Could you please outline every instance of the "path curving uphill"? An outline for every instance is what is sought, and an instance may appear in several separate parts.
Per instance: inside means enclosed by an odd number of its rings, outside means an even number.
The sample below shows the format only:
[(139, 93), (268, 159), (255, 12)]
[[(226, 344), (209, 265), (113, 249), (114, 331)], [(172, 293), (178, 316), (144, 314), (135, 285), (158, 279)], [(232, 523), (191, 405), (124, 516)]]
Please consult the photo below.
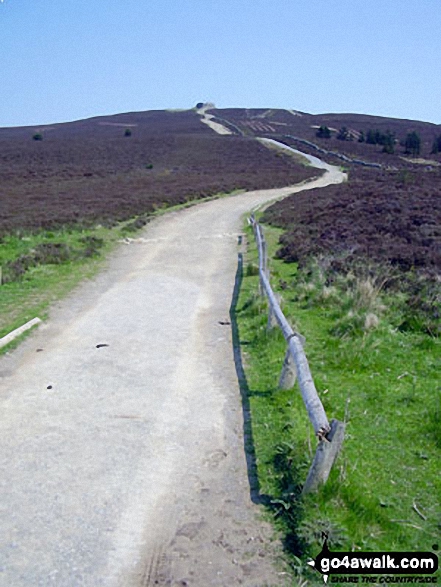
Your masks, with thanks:
[(323, 177), (300, 186), (252, 192), (205, 203), (160, 217), (148, 226), (141, 237), (119, 247), (103, 273), (81, 287), (53, 310), (51, 319), (17, 349), (0, 360), (0, 587), (146, 587), (157, 585), (202, 587), (236, 585), (283, 585), (286, 578), (274, 569), (274, 554), (268, 547), (269, 528), (256, 518), (257, 507), (251, 501), (243, 443), (241, 398), (234, 365), (229, 315), (237, 264), (238, 240), (243, 215), (253, 209), (296, 192), (343, 181), (345, 175), (330, 165)]
[(209, 126), (212, 130), (218, 134), (223, 135), (229, 135), (233, 134), (229, 129), (222, 124), (213, 120), (215, 118), (214, 115), (208, 113), (208, 110), (214, 108), (214, 105), (208, 104), (204, 104), (201, 108), (196, 111), (201, 117), (201, 122)]

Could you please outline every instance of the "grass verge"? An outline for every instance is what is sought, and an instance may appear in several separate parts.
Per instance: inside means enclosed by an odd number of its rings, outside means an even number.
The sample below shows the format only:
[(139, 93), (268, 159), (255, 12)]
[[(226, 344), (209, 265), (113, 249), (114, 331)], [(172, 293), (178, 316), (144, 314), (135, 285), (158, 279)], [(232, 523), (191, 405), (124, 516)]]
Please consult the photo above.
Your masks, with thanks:
[[(438, 377), (441, 353), (441, 340), (423, 333), (401, 332), (394, 327), (396, 304), (371, 283), (362, 283), (349, 276), (331, 289), (295, 265), (271, 258), (271, 281), (274, 289), (282, 294), (284, 312), (291, 324), (306, 337), (306, 352), (317, 388), (329, 417), (347, 421), (347, 433), (343, 448), (327, 484), (316, 494), (301, 498), (301, 490), (315, 451), (316, 443), (298, 388), (281, 392), (277, 386), (286, 347), (284, 340), (278, 329), (268, 332), (266, 304), (258, 295), (257, 254), (251, 230), (247, 229), (249, 243), (241, 289), (234, 312), (240, 346), (245, 366), (244, 390), (248, 406), (258, 491), (284, 536), (284, 545), (292, 568), (300, 576), (315, 583), (316, 578), (305, 566), (308, 556), (316, 556), (322, 548), (322, 531), (328, 534), (331, 548), (343, 551), (429, 551), (440, 542), (441, 519), (440, 506), (441, 484), (439, 476), (441, 445), (441, 390)], [(266, 227), (269, 254), (274, 256), (281, 230)]]
[[(79, 226), (65, 227), (61, 230), (29, 232), (19, 231), (2, 237), (0, 245), (0, 264), (2, 276), (2, 284), (0, 288), (0, 338), (37, 316), (43, 320), (47, 318), (50, 305), (65, 296), (83, 280), (92, 278), (103, 266), (104, 260), (122, 238), (134, 235), (142, 229), (150, 220), (167, 212), (180, 210), (206, 201), (237, 194), (241, 190), (236, 190), (230, 193), (192, 200), (180, 205), (157, 208), (154, 213), (135, 217), (125, 222), (114, 223), (107, 226), (100, 225), (84, 227)], [(28, 331), (6, 346), (0, 349), (0, 355), (6, 353), (17, 346), (32, 331)]]
[[(100, 227), (85, 229), (68, 228), (57, 231), (43, 231), (32, 234), (8, 235), (2, 238), (0, 257), (3, 283), (0, 288), (0, 338), (37, 316), (45, 320), (50, 304), (64, 296), (83, 279), (93, 276), (101, 264), (102, 256), (108, 253), (121, 235), (119, 230)], [(0, 354), (18, 345), (23, 336), (1, 349)]]

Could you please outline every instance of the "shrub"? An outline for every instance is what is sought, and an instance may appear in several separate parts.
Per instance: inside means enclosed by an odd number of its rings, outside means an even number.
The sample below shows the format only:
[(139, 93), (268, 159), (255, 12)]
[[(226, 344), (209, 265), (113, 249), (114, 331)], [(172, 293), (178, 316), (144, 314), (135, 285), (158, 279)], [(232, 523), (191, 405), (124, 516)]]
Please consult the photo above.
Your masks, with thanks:
[(421, 139), (418, 133), (414, 131), (407, 134), (404, 144), (405, 150), (405, 154), (408, 154), (412, 156), (416, 156), (420, 154), (421, 146)]
[(431, 154), (437, 154), (441, 152), (441, 135), (440, 135), (434, 139), (432, 147)]
[(35, 133), (32, 138), (33, 138), (34, 141), (42, 141), (43, 139), (43, 135), (40, 133)]
[[(104, 244), (104, 240), (93, 236), (86, 236), (79, 239), (79, 241), (84, 247), (79, 249), (73, 248), (63, 242), (57, 243), (49, 242), (39, 243), (26, 254), (22, 254), (15, 259), (4, 264), (3, 283), (15, 282), (21, 280), (29, 269), (43, 265), (59, 265), (86, 258), (94, 257), (99, 254), (99, 250)], [(51, 233), (46, 234), (51, 236)]]
[(316, 135), (319, 138), (323, 138), (328, 139), (331, 137), (331, 133), (330, 129), (326, 126), (323, 125), (317, 130)]
[(351, 136), (347, 127), (343, 126), (339, 131), (336, 138), (339, 140), (346, 141), (351, 140)]
[(99, 254), (99, 249), (103, 247), (104, 243), (104, 239), (93, 236), (86, 236), (79, 239), (81, 243), (85, 245), (85, 249), (81, 252), (81, 256), (86, 258), (93, 257)]
[(134, 232), (144, 227), (148, 222), (149, 221), (147, 217), (146, 217), (141, 216), (136, 219), (128, 223), (124, 226), (122, 227), (121, 231), (124, 232)]
[(249, 262), (247, 265), (245, 274), (246, 274), (247, 277), (260, 275), (259, 274), (259, 267), (254, 263)]
[(64, 243), (41, 243), (36, 246), (33, 252), (33, 257), (36, 264), (61, 264), (70, 260), (71, 256), (71, 251), (68, 245)]
[(20, 281), (23, 277), (28, 269), (36, 264), (32, 256), (28, 255), (21, 255), (16, 259), (5, 264), (2, 280), (3, 283), (7, 283), (11, 282)]
[(126, 128), (124, 134), (125, 137), (130, 137), (132, 136), (132, 132), (130, 128)]
[(338, 259), (331, 256), (324, 256), (309, 260), (309, 263), (299, 271), (295, 286), (295, 299), (300, 302), (306, 307), (316, 307), (327, 308), (335, 322), (330, 333), (338, 337), (350, 335), (358, 335), (378, 327), (380, 323), (380, 317), (388, 309), (382, 304), (381, 294), (391, 278), (390, 270), (386, 267), (372, 267), (354, 264), (343, 258)]

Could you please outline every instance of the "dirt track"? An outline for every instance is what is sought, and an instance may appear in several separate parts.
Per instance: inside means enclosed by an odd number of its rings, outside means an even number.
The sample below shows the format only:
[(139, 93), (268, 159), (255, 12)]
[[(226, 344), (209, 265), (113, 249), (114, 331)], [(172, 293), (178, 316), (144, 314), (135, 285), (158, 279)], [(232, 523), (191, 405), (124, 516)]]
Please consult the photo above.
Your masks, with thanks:
[(0, 586), (131, 587), (162, 585), (201, 587), (243, 585), (247, 586), (284, 585), (287, 578), (274, 567), (277, 545), (270, 546), (270, 529), (258, 519), (259, 508), (251, 502), (243, 440), (242, 406), (233, 357), (231, 331), (228, 321), (237, 265), (237, 255), (242, 215), (256, 206), (298, 190), (341, 181), (342, 175), (336, 168), (322, 178), (303, 187), (253, 192), (206, 203), (160, 218), (148, 226), (141, 239), (120, 247), (100, 276), (87, 283), (54, 309), (50, 320), (13, 353), (0, 360), (0, 469)]
[(210, 109), (210, 105), (205, 105), (200, 109), (198, 110), (198, 114), (201, 115), (201, 121), (208, 126), (218, 134), (223, 135), (231, 135), (232, 133), (230, 130), (221, 124), (213, 120), (215, 116), (206, 112)]

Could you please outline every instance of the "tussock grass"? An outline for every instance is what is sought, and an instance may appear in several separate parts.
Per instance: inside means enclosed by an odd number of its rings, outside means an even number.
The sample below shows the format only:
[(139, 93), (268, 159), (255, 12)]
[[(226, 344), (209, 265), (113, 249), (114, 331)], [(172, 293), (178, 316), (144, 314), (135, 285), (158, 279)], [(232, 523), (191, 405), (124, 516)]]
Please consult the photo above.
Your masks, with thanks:
[[(0, 288), (0, 338), (34, 317), (46, 318), (50, 304), (64, 296), (83, 279), (92, 277), (101, 265), (104, 255), (108, 253), (121, 235), (120, 230), (98, 226), (90, 229), (67, 228), (56, 231), (42, 231), (35, 233), (27, 233), (21, 232), (4, 236), (0, 248), (0, 265), (2, 269), (2, 284)], [(0, 350), (3, 353), (18, 345), (21, 338)]]
[(333, 271), (329, 257), (320, 256), (316, 259), (312, 260), (307, 269), (302, 271), (296, 281), (293, 294), (296, 300), (305, 307), (325, 307), (335, 318), (335, 324), (332, 328), (332, 333), (341, 336), (351, 333), (361, 333), (378, 327), (380, 323), (380, 318), (387, 308), (384, 304), (380, 295), (385, 285), (390, 279), (387, 275), (375, 274), (372, 268), (365, 270), (365, 275), (357, 275), (351, 272), (342, 275)]
[[(402, 331), (395, 326), (401, 321), (399, 300), (385, 287), (391, 276), (372, 267), (363, 274), (335, 275), (331, 284), (324, 258), (303, 269), (276, 259), (271, 259), (271, 282), (283, 295), (285, 313), (293, 326), (306, 337), (306, 351), (315, 383), (329, 417), (347, 421), (347, 433), (343, 449), (327, 483), (317, 494), (301, 498), (300, 492), (315, 451), (316, 443), (298, 388), (288, 391), (277, 390), (277, 384), (285, 351), (285, 343), (277, 331), (267, 332), (266, 304), (257, 296), (258, 278), (245, 273), (237, 306), (236, 316), (245, 364), (260, 493), (285, 537), (285, 547), (295, 571), (315, 580), (303, 567), (308, 555), (316, 556), (322, 547), (322, 531), (328, 533), (331, 546), (338, 550), (430, 551), (439, 540), (441, 527), (439, 466), (441, 443), (441, 389), (438, 377), (441, 353), (441, 340), (419, 331)], [(268, 248), (274, 255), (280, 230), (266, 228)], [(256, 263), (256, 250), (252, 245), (244, 265)]]
[[(149, 214), (142, 214), (122, 222), (110, 221), (103, 218), (99, 224), (93, 225), (89, 222), (66, 225), (58, 230), (32, 230), (18, 229), (0, 237), (0, 266), (2, 270), (2, 284), (0, 288), (0, 338), (35, 317), (46, 318), (51, 304), (66, 295), (83, 280), (94, 276), (103, 265), (105, 258), (120, 240), (136, 234), (153, 218), (171, 211), (175, 211), (196, 205), (203, 200), (195, 198), (173, 207), (164, 202)], [(204, 202), (240, 193), (241, 189), (219, 194), (203, 198)], [(0, 350), (1, 355), (19, 345), (28, 332)]]

